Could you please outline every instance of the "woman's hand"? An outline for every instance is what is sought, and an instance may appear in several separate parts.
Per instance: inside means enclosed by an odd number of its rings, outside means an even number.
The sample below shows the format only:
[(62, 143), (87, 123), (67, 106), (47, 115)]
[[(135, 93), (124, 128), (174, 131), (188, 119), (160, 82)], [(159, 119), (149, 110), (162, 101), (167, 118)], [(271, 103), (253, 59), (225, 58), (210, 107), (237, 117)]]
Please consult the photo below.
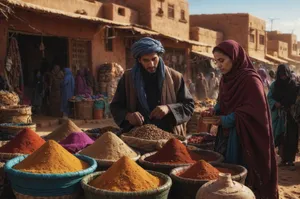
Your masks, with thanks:
[(275, 106), (277, 109), (281, 108), (281, 105), (278, 101), (277, 103), (276, 101)]
[(218, 117), (218, 121), (217, 119), (215, 123), (213, 123), (213, 125), (218, 126), (220, 126), (222, 124), (221, 121), (221, 117)]
[(212, 108), (206, 110), (202, 112), (201, 111), (201, 116), (204, 117), (211, 117), (215, 115), (215, 110)]

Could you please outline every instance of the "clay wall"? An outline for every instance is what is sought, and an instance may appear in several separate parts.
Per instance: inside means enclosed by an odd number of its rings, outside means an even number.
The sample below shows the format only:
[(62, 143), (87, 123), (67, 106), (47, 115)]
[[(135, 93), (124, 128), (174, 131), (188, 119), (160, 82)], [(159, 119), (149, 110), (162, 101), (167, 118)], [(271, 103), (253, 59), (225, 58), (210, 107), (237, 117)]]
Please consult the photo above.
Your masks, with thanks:
[(138, 24), (138, 12), (132, 9), (126, 7), (111, 3), (105, 3), (104, 6), (104, 18), (114, 21), (125, 23)]
[(223, 33), (207, 29), (200, 27), (192, 27), (190, 30), (190, 38), (197, 41), (202, 42), (209, 45), (214, 46), (218, 45), (219, 43), (223, 41)]
[(283, 34), (277, 31), (267, 32), (268, 38), (268, 39), (273, 40), (277, 40), (282, 41), (288, 43), (288, 51), (289, 57), (292, 57), (297, 55), (297, 49), (298, 51), (297, 42), (297, 36), (293, 34)]
[(272, 55), (273, 56), (282, 57), (287, 58), (288, 56), (288, 44), (284, 42), (276, 40), (269, 40), (268, 43), (268, 54)]

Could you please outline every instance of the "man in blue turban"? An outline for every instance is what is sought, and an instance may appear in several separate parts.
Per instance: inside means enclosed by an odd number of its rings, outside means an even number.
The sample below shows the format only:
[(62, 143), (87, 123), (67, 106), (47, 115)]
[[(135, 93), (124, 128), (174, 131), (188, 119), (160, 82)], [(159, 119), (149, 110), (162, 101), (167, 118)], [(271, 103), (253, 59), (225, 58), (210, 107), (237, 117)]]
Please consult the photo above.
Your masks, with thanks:
[(160, 41), (147, 37), (141, 39), (132, 45), (132, 51), (133, 57), (137, 60), (132, 69), (126, 71), (120, 80), (113, 100), (110, 106), (111, 112), (115, 121), (125, 132), (135, 127), (147, 124), (153, 124), (166, 131), (185, 136), (186, 135), (185, 124), (192, 116), (194, 109), (194, 101), (185, 84), (182, 75), (178, 72), (166, 66), (165, 65), (161, 56), (165, 51)]

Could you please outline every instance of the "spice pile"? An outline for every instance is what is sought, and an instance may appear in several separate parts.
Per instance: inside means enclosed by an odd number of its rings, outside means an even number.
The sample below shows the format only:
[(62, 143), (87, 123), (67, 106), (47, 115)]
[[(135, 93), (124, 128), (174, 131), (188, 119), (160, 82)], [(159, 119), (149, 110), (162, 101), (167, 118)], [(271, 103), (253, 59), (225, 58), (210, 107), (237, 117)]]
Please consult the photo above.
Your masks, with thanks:
[(195, 112), (202, 112), (207, 109), (210, 108), (214, 107), (216, 103), (216, 100), (207, 98), (206, 99), (201, 101), (202, 100), (194, 99), (195, 103)]
[(52, 140), (50, 140), (33, 153), (26, 158), (18, 164), (14, 166), (14, 169), (20, 170), (24, 172), (36, 173), (53, 174), (60, 174), (80, 171), (88, 168), (88, 164), (74, 156), (66, 150), (56, 142)]
[(91, 145), (81, 151), (80, 154), (86, 155), (96, 159), (115, 160), (117, 160), (124, 156), (131, 158), (137, 157), (137, 153), (134, 151), (119, 138), (118, 136), (111, 132), (108, 132), (104, 134), (99, 138)]
[(232, 170), (224, 168), (218, 168), (214, 167), (210, 164), (203, 160), (200, 160), (184, 172), (178, 175), (180, 176), (180, 177), (192, 179), (205, 180), (214, 180), (218, 178), (220, 172), (223, 173), (227, 173), (234, 174), (234, 172)]
[(89, 183), (92, 186), (101, 189), (120, 192), (132, 192), (150, 190), (157, 188), (161, 185), (161, 181), (159, 178), (152, 175), (146, 171), (129, 158), (127, 157), (123, 157), (112, 165), (106, 172)]
[(212, 180), (217, 179), (219, 174), (219, 170), (214, 167), (205, 161), (203, 160), (201, 160), (199, 161), (193, 165), (188, 169), (186, 171), (179, 175), (180, 177), (192, 179), (207, 180)]
[(65, 122), (53, 131), (53, 132), (46, 136), (46, 139), (49, 140), (54, 140), (58, 142), (64, 139), (69, 135), (72, 133), (77, 132), (82, 132), (82, 130), (74, 123), (70, 120), (68, 120)]
[(175, 137), (172, 134), (165, 131), (159, 128), (154, 125), (150, 124), (147, 124), (140, 127), (138, 127), (132, 130), (131, 133), (132, 136), (135, 137), (143, 139), (152, 140), (160, 140), (164, 139), (168, 140)]
[(67, 150), (72, 153), (76, 153), (81, 150), (94, 143), (94, 141), (86, 134), (82, 132), (78, 132), (80, 133), (73, 133), (71, 134), (66, 138), (60, 142), (59, 143)]
[(30, 154), (41, 147), (45, 142), (37, 133), (32, 130), (28, 128), (27, 128), (25, 129), (24, 129), (15, 137), (10, 141), (1, 147), (0, 148), (0, 153), (15, 153), (26, 154)]
[(198, 160), (202, 159), (199, 155), (193, 152), (189, 151), (188, 150), (185, 145), (184, 145), (178, 140), (174, 138), (171, 138), (163, 147), (163, 148), (153, 155), (146, 158), (145, 160), (151, 162), (157, 163), (178, 164), (185, 164), (194, 163)]

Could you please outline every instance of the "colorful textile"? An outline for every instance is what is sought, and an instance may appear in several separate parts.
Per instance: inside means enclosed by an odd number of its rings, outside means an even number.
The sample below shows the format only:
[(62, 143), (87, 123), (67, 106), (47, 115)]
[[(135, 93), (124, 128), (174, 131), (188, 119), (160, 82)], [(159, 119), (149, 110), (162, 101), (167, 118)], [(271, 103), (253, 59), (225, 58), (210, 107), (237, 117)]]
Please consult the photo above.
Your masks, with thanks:
[(69, 114), (69, 104), (68, 100), (74, 96), (75, 84), (75, 82), (70, 68), (65, 68), (64, 70), (65, 74), (63, 82), (61, 84), (61, 111), (66, 114)]

